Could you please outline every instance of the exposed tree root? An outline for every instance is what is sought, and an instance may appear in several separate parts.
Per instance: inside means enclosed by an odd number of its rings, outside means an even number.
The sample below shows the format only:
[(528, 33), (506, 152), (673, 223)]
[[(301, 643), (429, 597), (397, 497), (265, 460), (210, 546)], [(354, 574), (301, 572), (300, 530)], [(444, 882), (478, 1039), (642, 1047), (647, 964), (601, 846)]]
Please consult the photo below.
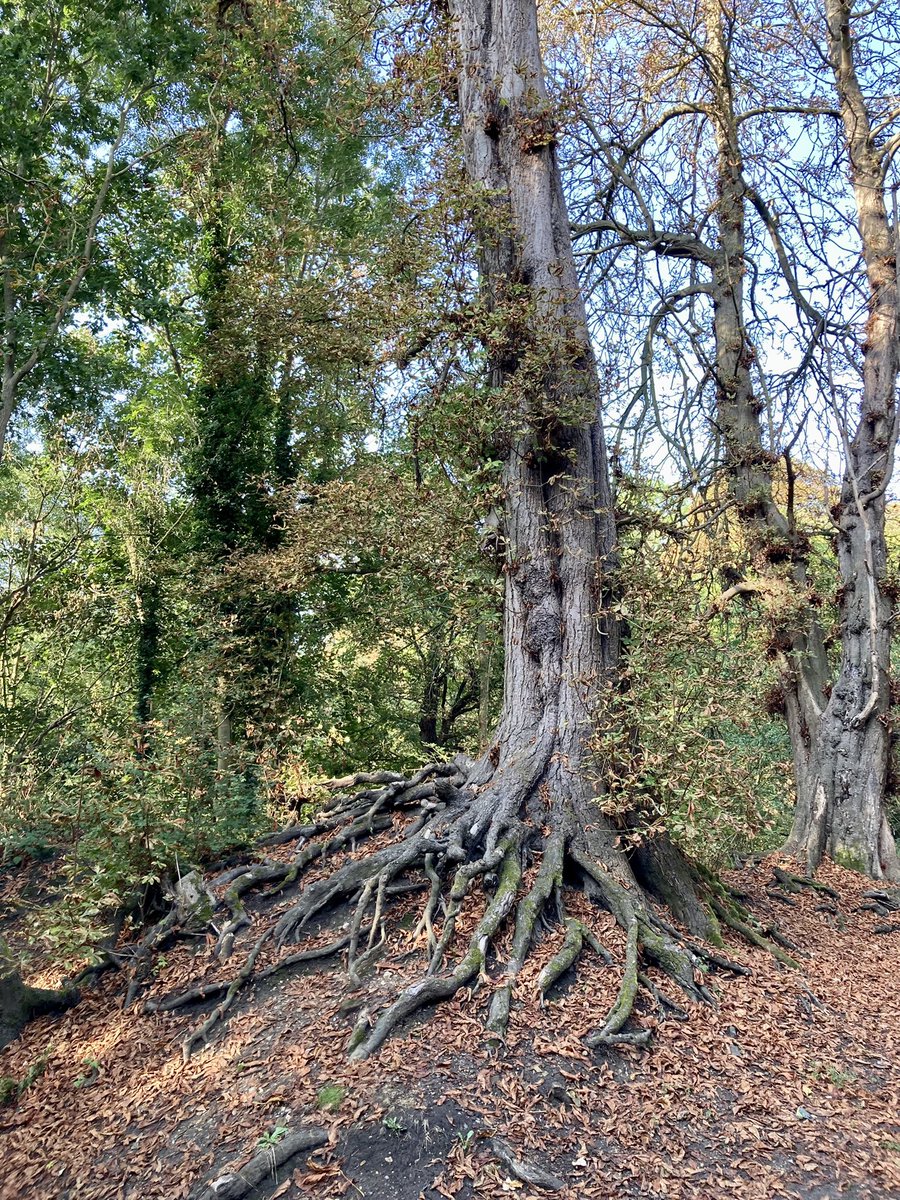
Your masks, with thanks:
[[(555, 831), (546, 841), (540, 868), (535, 882), (527, 894), (518, 903), (511, 953), (506, 972), (506, 981), (495, 989), (491, 1002), (486, 1030), (496, 1038), (502, 1039), (507, 1029), (514, 983), (524, 963), (533, 939), (536, 925), (544, 907), (551, 895), (558, 894), (562, 884), (565, 839), (561, 831)], [(583, 935), (579, 933), (579, 951)], [(569, 964), (574, 960), (577, 950)]]
[[(146, 1013), (174, 1011), (179, 1008), (205, 1002), (229, 991), (234, 981), (219, 981), (196, 987), (165, 1000), (159, 1001), (148, 999), (143, 1006)], [(324, 959), (332, 956), (349, 946), (349, 936), (344, 936), (325, 945), (289, 955), (280, 959), (254, 976), (254, 981), (262, 981), (301, 963)]]
[(613, 956), (599, 941), (588, 927), (577, 918), (567, 918), (565, 922), (566, 932), (562, 946), (541, 971), (537, 982), (538, 990), (542, 999), (557, 980), (562, 977), (567, 970), (571, 968), (581, 953), (585, 942), (608, 966), (614, 962)]
[(517, 1158), (510, 1146), (502, 1139), (492, 1138), (487, 1144), (494, 1157), (504, 1166), (511, 1176), (523, 1183), (542, 1190), (559, 1191), (564, 1189), (565, 1183), (556, 1176), (530, 1163)]
[(643, 972), (639, 972), (638, 981), (650, 994), (656, 1002), (660, 1019), (664, 1020), (670, 1017), (680, 1021), (689, 1021), (689, 1014), (667, 995)]
[(776, 891), (772, 888), (768, 888), (765, 893), (770, 899), (776, 902), (789, 907), (797, 907), (796, 901), (792, 900), (789, 896), (786, 896)]
[[(147, 1000), (144, 1011), (166, 1012), (217, 999), (216, 1006), (182, 1042), (185, 1060), (227, 1014), (243, 988), (295, 966), (345, 952), (348, 986), (361, 988), (366, 964), (382, 950), (393, 899), (421, 889), (425, 894), (414, 936), (427, 956), (422, 975), (377, 1013), (363, 1008), (347, 1046), (351, 1059), (367, 1058), (416, 1011), (451, 997), (465, 987), (491, 987), (485, 1033), (496, 1046), (506, 1038), (518, 978), (544, 924), (563, 925), (563, 944), (544, 966), (536, 982), (541, 998), (589, 950), (611, 967), (616, 960), (583, 919), (566, 912), (566, 896), (576, 887), (612, 914), (627, 938), (617, 998), (598, 1030), (587, 1038), (589, 1046), (647, 1043), (652, 1030), (629, 1028), (641, 990), (647, 991), (661, 1017), (689, 1015), (642, 968), (644, 960), (672, 979), (691, 1002), (714, 1002), (705, 980), (711, 968), (746, 974), (750, 970), (690, 936), (721, 946), (719, 920), (790, 967), (797, 964), (777, 942), (777, 933), (756, 924), (719, 888), (710, 887), (667, 843), (654, 842), (629, 861), (590, 798), (559, 787), (559, 771), (546, 747), (531, 759), (504, 773), (461, 758), (449, 764), (430, 764), (407, 779), (385, 772), (337, 782), (341, 789), (365, 785), (359, 793), (336, 791), (317, 819), (263, 840), (266, 847), (299, 843), (287, 863), (271, 859), (235, 866), (211, 882), (217, 895), (205, 891), (214, 915), (225, 908), (229, 917), (219, 926), (208, 923), (217, 936), (213, 956), (227, 960), (251, 922), (262, 926), (230, 978), (202, 983), (174, 997)], [(343, 906), (347, 921), (332, 941), (285, 954), (279, 952), (306, 936), (310, 923)], [(185, 917), (172, 912), (139, 944), (139, 961), (146, 962), (151, 948), (184, 930)], [(459, 948), (459, 925), (477, 881), (488, 897), (480, 918)], [(248, 902), (253, 892), (269, 903), (296, 886), (299, 892), (289, 907), (251, 917)], [(500, 975), (494, 957), (497, 939), (512, 917), (511, 943)], [(688, 934), (666, 918), (659, 901), (677, 892), (670, 906)], [(391, 842), (367, 848), (367, 843), (392, 827), (397, 833)], [(521, 886), (531, 859), (539, 860), (529, 886)], [(304, 873), (315, 864), (318, 877), (304, 884)], [(128, 996), (142, 983), (136, 972)]]
[(638, 965), (639, 923), (636, 915), (628, 926), (625, 965), (619, 992), (602, 1028), (587, 1037), (587, 1044), (592, 1047), (621, 1043), (645, 1046), (651, 1035), (650, 1029), (624, 1034), (620, 1032), (633, 1011), (638, 988)]
[[(763, 932), (741, 916), (734, 907), (725, 905), (718, 898), (713, 897), (711, 902), (714, 910), (723, 922), (742, 936), (748, 941), (764, 949), (784, 965), (793, 969), (800, 969), (799, 963), (782, 949), (774, 940), (769, 940), (765, 937)], [(775, 933), (782, 941), (786, 941)]]
[(839, 894), (829, 886), (808, 876), (799, 876), (788, 872), (776, 866), (773, 870), (773, 883), (784, 891), (791, 893), (800, 893), (804, 888), (824, 893), (837, 902), (840, 898)]
[(274, 1183), (278, 1182), (277, 1170), (298, 1154), (324, 1145), (328, 1140), (327, 1131), (318, 1129), (306, 1129), (287, 1134), (283, 1139), (272, 1145), (264, 1147), (239, 1171), (221, 1176), (202, 1187), (200, 1191), (193, 1194), (193, 1200), (239, 1200), (251, 1193), (256, 1194), (257, 1190), (269, 1178)]
[(880, 916), (885, 916), (900, 911), (900, 890), (892, 891), (887, 891), (879, 889), (873, 889), (863, 893), (864, 898), (871, 902), (860, 907), (861, 910), (876, 912)]

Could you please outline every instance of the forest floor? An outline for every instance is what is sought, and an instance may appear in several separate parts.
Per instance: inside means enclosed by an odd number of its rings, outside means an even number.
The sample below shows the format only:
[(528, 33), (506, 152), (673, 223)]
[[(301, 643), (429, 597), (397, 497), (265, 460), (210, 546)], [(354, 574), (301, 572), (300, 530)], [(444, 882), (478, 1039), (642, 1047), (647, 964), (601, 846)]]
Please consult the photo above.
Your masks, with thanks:
[[(771, 860), (728, 876), (758, 917), (770, 920), (809, 954), (800, 973), (780, 966), (765, 953), (730, 939), (730, 950), (753, 974), (711, 976), (718, 1006), (690, 1005), (689, 1020), (660, 1022), (648, 1048), (586, 1049), (582, 1038), (599, 1024), (616, 995), (621, 971), (584, 956), (543, 1008), (533, 987), (539, 970), (561, 943), (562, 931), (549, 929), (520, 977), (507, 1043), (500, 1054), (490, 1053), (483, 1036), (484, 995), (465, 993), (417, 1020), (367, 1062), (348, 1064), (344, 1048), (358, 1012), (339, 963), (274, 978), (244, 991), (205, 1047), (183, 1064), (179, 1042), (211, 1006), (152, 1016), (123, 1008), (124, 979), (108, 971), (69, 1013), (33, 1022), (0, 1056), (0, 1076), (39, 1075), (15, 1104), (0, 1108), (0, 1197), (4, 1200), (173, 1200), (204, 1195), (204, 1187), (305, 1127), (323, 1130), (324, 1144), (268, 1171), (252, 1197), (388, 1200), (479, 1197), (713, 1197), (883, 1200), (900, 1194), (900, 931), (877, 933), (884, 920), (860, 907), (869, 882), (827, 863), (819, 875), (840, 900), (809, 890), (775, 900)], [(422, 968), (412, 929), (422, 895), (398, 901), (387, 946), (362, 996), (375, 1007)], [(149, 993), (160, 997), (224, 973), (205, 940), (168, 949), (156, 962)], [(611, 919), (581, 898), (585, 917), (620, 961), (625, 943)], [(554, 1193), (524, 1181), (509, 1156), (559, 1177)], [(637, 1023), (657, 1025), (656, 1007), (647, 994), (638, 1005)], [(466, 940), (478, 915), (471, 910), (457, 933)], [(15, 898), (16, 878), (6, 878), (7, 904)], [(46, 971), (30, 981), (44, 985), (57, 982)]]

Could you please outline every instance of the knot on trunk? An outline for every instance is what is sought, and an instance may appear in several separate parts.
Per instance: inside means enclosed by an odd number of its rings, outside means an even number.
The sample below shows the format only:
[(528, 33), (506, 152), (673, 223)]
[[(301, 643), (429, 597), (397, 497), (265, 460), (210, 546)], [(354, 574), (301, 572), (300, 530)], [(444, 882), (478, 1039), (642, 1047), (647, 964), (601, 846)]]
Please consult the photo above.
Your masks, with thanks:
[(525, 648), (530, 653), (538, 655), (558, 643), (561, 637), (561, 623), (559, 614), (555, 606), (545, 605), (536, 606), (528, 615), (526, 622), (524, 641)]

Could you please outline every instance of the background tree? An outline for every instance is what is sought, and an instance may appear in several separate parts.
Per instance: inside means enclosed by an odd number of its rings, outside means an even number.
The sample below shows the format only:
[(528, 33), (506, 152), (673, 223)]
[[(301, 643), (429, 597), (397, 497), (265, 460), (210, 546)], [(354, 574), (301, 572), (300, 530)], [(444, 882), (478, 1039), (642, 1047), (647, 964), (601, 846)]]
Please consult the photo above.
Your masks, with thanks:
[(0, 407), (0, 455), (24, 385), (83, 307), (101, 295), (110, 278), (102, 242), (102, 222), (112, 204), (122, 208), (129, 193), (142, 187), (159, 142), (147, 128), (154, 112), (168, 103), (192, 54), (194, 39), (191, 8), (98, 1), (73, 8), (63, 3), (3, 5), (2, 69), (9, 86), (7, 111), (0, 133), (0, 204), (3, 213), (0, 254), (3, 288), (3, 368)]
[(799, 778), (797, 812), (788, 848), (803, 853), (813, 868), (825, 854), (874, 876), (900, 877), (900, 864), (885, 810), (890, 754), (891, 659), (892, 599), (885, 585), (887, 571), (886, 496), (892, 475), (897, 438), (897, 388), (900, 353), (898, 330), (897, 230), (889, 221), (886, 204), (886, 176), (896, 138), (888, 136), (897, 111), (882, 112), (876, 128), (856, 66), (861, 47), (852, 30), (852, 6), (827, 0), (824, 10), (827, 52), (845, 136), (850, 181), (853, 187), (860, 246), (868, 290), (868, 315), (862, 341), (862, 391), (859, 418), (853, 433), (842, 423), (845, 459), (840, 498), (831, 513), (837, 529), (837, 553), (840, 576), (841, 664), (824, 712), (810, 732), (812, 745), (806, 777)]
[[(633, 46), (646, 83), (628, 125), (617, 97), (600, 127), (589, 90), (584, 127), (591, 154), (603, 156), (608, 184), (591, 202), (601, 213), (578, 226), (579, 233), (601, 239), (600, 263), (616, 262), (628, 246), (657, 265), (659, 303), (646, 328), (636, 400), (652, 401), (651, 419), (686, 469), (700, 477), (705, 469), (694, 451), (697, 417), (705, 388), (711, 393), (712, 463), (721, 462), (746, 539), (746, 561), (733, 563), (722, 598), (759, 594), (771, 629), (770, 651), (780, 663), (780, 690), (793, 744), (799, 823), (813, 810), (809, 795), (832, 753), (818, 734), (829, 694), (847, 667), (835, 673), (826, 648), (814, 559), (824, 554), (811, 540), (818, 528), (798, 522), (795, 448), (814, 406), (835, 410), (837, 432), (847, 429), (822, 382), (833, 353), (846, 354), (849, 304), (838, 277), (818, 285), (825, 306), (806, 284), (815, 267), (799, 271), (792, 234), (804, 245), (803, 222), (780, 222), (762, 195), (774, 176), (789, 206), (799, 202), (790, 172), (768, 162), (766, 148), (784, 120), (805, 131), (829, 112), (827, 97), (813, 87), (784, 40), (756, 25), (756, 17), (711, 3), (690, 14), (674, 14), (658, 6), (636, 5)], [(823, 813), (817, 828), (837, 855), (847, 855), (876, 877), (897, 870), (886, 818), (888, 733), (880, 722), (879, 785), (852, 786), (843, 801), (843, 831)], [(796, 312), (800, 360), (780, 382), (765, 368), (766, 356), (784, 355), (784, 339), (774, 340), (781, 316), (770, 318), (757, 307), (757, 293), (764, 283)], [(662, 337), (685, 381), (680, 409), (671, 423), (662, 420), (653, 377), (653, 344)], [(843, 734), (844, 770), (866, 777), (873, 759), (872, 747)], [(827, 241), (841, 235), (814, 200), (811, 221), (821, 223), (821, 264), (828, 262)], [(862, 576), (839, 556), (841, 604)], [(813, 867), (822, 855), (821, 846), (794, 831), (789, 846), (805, 851)], [(767, 36), (774, 59), (760, 74), (759, 46)], [(863, 814), (875, 786), (881, 819)], [(687, 170), (676, 168), (672, 143), (687, 151)], [(850, 644), (856, 637), (844, 613), (841, 630)], [(807, 397), (797, 406), (797, 378), (805, 380)], [(788, 481), (785, 496), (778, 464), (783, 457)], [(664, 388), (678, 396), (677, 377)], [(672, 370), (671, 355), (656, 369)], [(665, 93), (655, 101), (653, 85)]]

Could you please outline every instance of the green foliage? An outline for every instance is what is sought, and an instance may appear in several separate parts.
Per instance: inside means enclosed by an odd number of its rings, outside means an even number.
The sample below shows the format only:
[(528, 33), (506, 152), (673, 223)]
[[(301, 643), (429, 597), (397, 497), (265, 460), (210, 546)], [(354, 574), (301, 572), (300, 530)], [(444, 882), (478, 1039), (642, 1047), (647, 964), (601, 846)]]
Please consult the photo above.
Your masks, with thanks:
[(284, 1126), (278, 1126), (260, 1137), (257, 1142), (257, 1149), (267, 1149), (278, 1145), (289, 1132), (289, 1128)]
[(642, 485), (629, 500), (633, 513), (622, 565), (624, 597), (617, 606), (628, 627), (627, 654), (620, 691), (595, 741), (602, 808), (621, 822), (624, 839), (638, 839), (663, 828), (701, 863), (717, 868), (757, 846), (774, 846), (788, 831), (791, 808), (785, 785), (791, 774), (790, 747), (785, 728), (766, 713), (762, 701), (774, 678), (764, 652), (764, 629), (754, 612), (730, 609), (717, 616), (710, 603), (719, 590), (718, 569), (730, 546), (703, 533), (689, 534), (690, 522), (678, 522), (683, 535), (673, 542), (653, 528), (671, 527), (681, 503), (675, 495), (667, 505), (665, 490)]
[(4, 282), (3, 401), (0, 416), (0, 443), (18, 407), (41, 411), (42, 391), (58, 372), (59, 338), (88, 320), (92, 330), (100, 327), (103, 319), (98, 309), (117, 288), (115, 264), (104, 243), (108, 222), (124, 231), (143, 215), (140, 199), (152, 175), (155, 156), (172, 132), (172, 101), (198, 49), (197, 8), (187, 4), (125, 4), (118, 0), (93, 0), (76, 6), (52, 0), (49, 4), (9, 3), (0, 4), (0, 71), (7, 82), (5, 117), (0, 123), (0, 258)]
[(101, 1069), (101, 1065), (97, 1059), (93, 1057), (87, 1057), (82, 1060), (82, 1066), (87, 1068), (86, 1072), (78, 1076), (73, 1082), (73, 1087), (78, 1089), (91, 1086), (97, 1081)]
[[(283, 813), (285, 788), (303, 776), (306, 756), (318, 767), (342, 766), (348, 753), (312, 749), (327, 738), (318, 653), (327, 637), (317, 626), (326, 605), (330, 630), (348, 621), (327, 602), (240, 577), (233, 556), (274, 550), (281, 541), (281, 491), (299, 475), (318, 484), (341, 475), (372, 429), (367, 368), (383, 303), (368, 267), (392, 218), (396, 168), (371, 142), (377, 119), (367, 58), (370, 32), (351, 10), (326, 14), (299, 3), (257, 9), (93, 3), (84, 8), (8, 6), (0, 48), (21, 103), (0, 131), (0, 200), (7, 215), (0, 254), (16, 315), (4, 325), (10, 362), (33, 361), (17, 385), (16, 449), (0, 467), (0, 540), (5, 574), (0, 624), (0, 834), (6, 859), (39, 843), (67, 848), (62, 900), (34, 915), (37, 931), (72, 953), (94, 940), (117, 904), (141, 902), (177, 864), (219, 853), (258, 832), (266, 797)], [(410, 740), (397, 754), (410, 762), (419, 752)]]
[(20, 1080), (10, 1076), (0, 1076), (0, 1107), (7, 1105), (15, 1104), (29, 1088), (43, 1076), (48, 1065), (51, 1049), (49, 1046), (39, 1057), (32, 1062)]
[(340, 1085), (333, 1084), (322, 1087), (317, 1094), (317, 1107), (323, 1111), (334, 1112), (339, 1109), (347, 1093), (347, 1089)]

